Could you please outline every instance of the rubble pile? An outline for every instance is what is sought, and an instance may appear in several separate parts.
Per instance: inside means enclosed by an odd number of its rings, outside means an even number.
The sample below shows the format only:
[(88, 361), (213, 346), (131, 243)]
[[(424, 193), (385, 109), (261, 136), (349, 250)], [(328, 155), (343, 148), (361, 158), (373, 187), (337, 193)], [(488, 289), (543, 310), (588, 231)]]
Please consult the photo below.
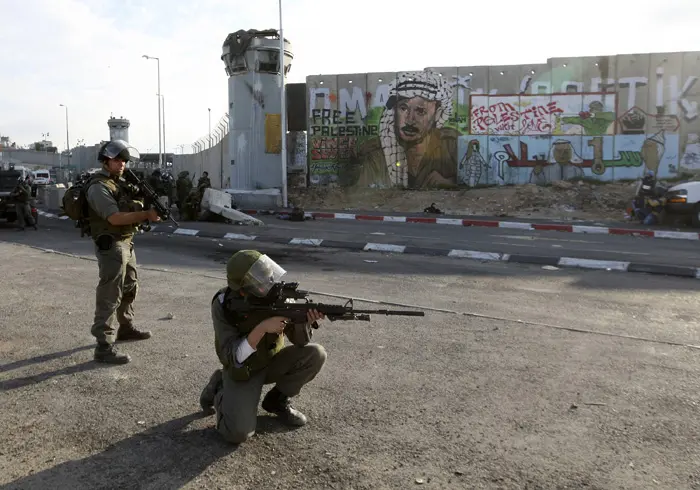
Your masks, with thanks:
[(582, 181), (558, 181), (549, 186), (539, 186), (531, 184), (473, 189), (443, 190), (357, 189), (350, 190), (337, 187), (290, 189), (290, 202), (309, 211), (319, 211), (326, 210), (356, 212), (361, 211), (407, 213), (420, 213), (432, 203), (446, 214), (453, 215), (490, 216), (526, 218), (548, 218), (570, 220), (622, 220), (626, 209), (632, 200), (637, 186), (637, 182), (597, 183)]

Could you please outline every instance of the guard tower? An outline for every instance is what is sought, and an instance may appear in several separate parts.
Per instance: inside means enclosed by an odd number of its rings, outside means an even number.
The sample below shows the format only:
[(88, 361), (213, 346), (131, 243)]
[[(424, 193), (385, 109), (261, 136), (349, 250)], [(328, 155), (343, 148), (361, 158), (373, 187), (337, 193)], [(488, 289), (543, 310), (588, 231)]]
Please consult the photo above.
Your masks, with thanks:
[[(234, 189), (247, 190), (277, 188), (282, 188), (281, 147), (281, 78), (279, 74), (279, 63), (280, 39), (278, 30), (242, 30), (229, 34), (223, 44), (222, 57), (228, 79), (229, 107), (229, 132), (228, 139), (229, 151), (230, 187)], [(284, 39), (284, 76), (289, 72), (293, 56), (290, 43)]]
[(108, 124), (110, 136), (110, 141), (113, 140), (120, 139), (129, 142), (129, 134), (128, 130), (130, 126), (130, 122), (128, 119), (121, 117), (120, 118), (110, 117)]

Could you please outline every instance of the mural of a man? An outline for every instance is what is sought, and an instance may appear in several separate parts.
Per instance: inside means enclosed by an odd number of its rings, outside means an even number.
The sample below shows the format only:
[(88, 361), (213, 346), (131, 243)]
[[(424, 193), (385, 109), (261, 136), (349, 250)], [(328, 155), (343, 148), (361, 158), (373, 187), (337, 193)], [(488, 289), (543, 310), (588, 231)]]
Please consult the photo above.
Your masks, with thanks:
[(436, 73), (426, 72), (404, 72), (389, 86), (389, 97), (380, 121), (380, 135), (369, 140), (358, 149), (357, 162), (359, 175), (354, 185), (360, 187), (403, 187), (416, 188), (455, 184), (457, 180), (457, 149), (458, 131), (444, 126), (451, 116), (453, 108), (452, 99), (453, 91), (449, 83)]

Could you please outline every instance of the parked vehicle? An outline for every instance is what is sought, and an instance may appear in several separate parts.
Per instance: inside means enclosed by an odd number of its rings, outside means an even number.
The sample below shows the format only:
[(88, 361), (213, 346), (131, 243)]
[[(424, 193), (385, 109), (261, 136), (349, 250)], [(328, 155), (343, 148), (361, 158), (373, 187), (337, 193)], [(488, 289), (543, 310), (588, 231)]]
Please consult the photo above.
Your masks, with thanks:
[(664, 196), (666, 201), (665, 208), (668, 215), (690, 217), (692, 226), (700, 228), (700, 181), (692, 181), (679, 184), (672, 187), (667, 190)]
[(49, 170), (34, 170), (33, 173), (33, 185), (48, 185), (51, 183), (51, 179)]

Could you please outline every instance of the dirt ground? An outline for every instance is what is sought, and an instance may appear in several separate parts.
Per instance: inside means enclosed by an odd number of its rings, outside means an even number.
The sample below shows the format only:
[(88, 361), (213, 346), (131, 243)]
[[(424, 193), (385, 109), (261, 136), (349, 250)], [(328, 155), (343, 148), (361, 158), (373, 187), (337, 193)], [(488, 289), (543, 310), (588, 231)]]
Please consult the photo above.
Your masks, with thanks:
[[(65, 240), (42, 230), (26, 237), (58, 250), (74, 250), (86, 260), (0, 242), (0, 256), (14, 259), (4, 262), (0, 287), (0, 434), (0, 489), (74, 490), (91, 489), (432, 489), (700, 489), (700, 351), (663, 342), (700, 344), (698, 281), (619, 273), (544, 271), (539, 267), (436, 259), (419, 261), (410, 257), (273, 247), (266, 251), (308, 289), (426, 307), (426, 318), (373, 317), (371, 322), (325, 322), (314, 336), (328, 351), (327, 365), (294, 402), (309, 416), (310, 424), (290, 432), (260, 411), (258, 434), (239, 448), (224, 443), (213, 428), (215, 418), (200, 416), (197, 399), (216, 363), (209, 307), (214, 292), (223, 284), (223, 264), (236, 246), (192, 237), (137, 240), (141, 286), (136, 307), (140, 327), (153, 330), (154, 338), (121, 347), (134, 358), (130, 365), (105, 367), (92, 362), (93, 340), (89, 333), (97, 271), (86, 239)], [(484, 317), (457, 316), (444, 310), (479, 313)], [(510, 318), (553, 325), (520, 324), (497, 318)], [(400, 308), (357, 302), (357, 308)], [(342, 299), (317, 296), (320, 301), (342, 303)], [(198, 252), (185, 254), (184, 241)], [(583, 329), (574, 333), (555, 326)]]
[(637, 182), (599, 184), (581, 181), (568, 183), (562, 181), (550, 186), (525, 185), (456, 190), (432, 190), (418, 191), (365, 189), (349, 191), (338, 188), (326, 188), (290, 189), (289, 200), (307, 210), (333, 210), (420, 213), (432, 203), (445, 214), (461, 216), (491, 216), (525, 218), (545, 218), (565, 220), (623, 220), (636, 190)]

